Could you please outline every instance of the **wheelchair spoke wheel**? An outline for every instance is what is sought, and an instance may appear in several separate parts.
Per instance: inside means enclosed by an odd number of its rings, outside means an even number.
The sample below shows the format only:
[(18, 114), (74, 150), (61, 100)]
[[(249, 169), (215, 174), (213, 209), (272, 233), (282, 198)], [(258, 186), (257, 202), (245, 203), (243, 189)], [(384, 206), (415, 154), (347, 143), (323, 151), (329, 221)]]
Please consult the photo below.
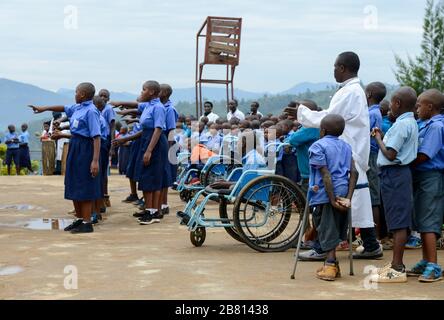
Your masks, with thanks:
[(271, 252), (284, 251), (290, 248), (297, 240), (300, 231), (305, 202), (305, 197), (299, 187), (290, 180), (281, 176), (274, 175), (272, 176), (261, 176), (249, 182), (241, 191), (235, 202), (233, 214), (236, 229), (243, 239), (245, 243), (255, 250), (263, 252)]
[[(219, 214), (222, 223), (233, 223), (233, 220), (231, 216), (229, 219), (228, 215), (227, 204), (227, 200), (222, 198), (219, 203)], [(234, 239), (240, 242), (244, 242), (242, 237), (239, 234), (234, 226), (232, 227), (224, 227), (225, 231)]]
[(203, 173), (201, 177), (201, 181), (203, 186), (207, 186), (211, 184), (220, 180), (225, 180), (234, 169), (242, 166), (242, 164), (232, 160), (232, 163), (224, 163), (220, 160), (210, 165), (210, 167)]
[(199, 227), (194, 231), (190, 232), (190, 240), (192, 244), (196, 247), (201, 247), (204, 242), (206, 238), (206, 231), (205, 227)]

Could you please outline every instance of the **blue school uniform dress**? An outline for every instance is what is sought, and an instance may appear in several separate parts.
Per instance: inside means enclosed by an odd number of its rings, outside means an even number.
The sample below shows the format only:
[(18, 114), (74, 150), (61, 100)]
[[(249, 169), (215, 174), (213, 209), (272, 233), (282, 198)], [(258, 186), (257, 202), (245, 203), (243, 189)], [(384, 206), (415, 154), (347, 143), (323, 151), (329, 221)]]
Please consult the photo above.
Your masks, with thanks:
[(100, 133), (101, 137), (100, 160), (100, 172), (99, 172), (101, 180), (101, 184), (100, 188), (102, 198), (104, 195), (104, 183), (108, 174), (109, 154), (109, 146), (108, 142), (109, 136), (109, 125), (103, 116), (103, 114), (100, 114)]
[[(164, 104), (165, 110), (166, 121), (164, 133), (166, 136), (167, 140), (169, 140), (169, 136), (172, 131), (176, 128), (176, 123), (178, 119), (179, 115), (177, 111), (174, 107), (172, 102), (169, 100)], [(165, 169), (170, 171), (169, 175), (168, 188), (173, 186), (177, 176), (177, 157), (175, 152), (172, 152), (171, 155), (167, 151), (167, 156), (168, 160), (165, 164)], [(171, 137), (171, 141), (175, 141), (173, 137)], [(173, 159), (169, 159), (170, 156)]]
[(389, 231), (400, 229), (411, 228), (412, 221), (413, 201), (412, 178), (411, 171), (409, 165), (417, 157), (418, 143), (418, 127), (413, 112), (408, 112), (399, 116), (393, 126), (389, 129), (384, 137), (383, 141), (386, 147), (397, 151), (397, 157), (392, 161), (388, 160), (379, 149), (377, 164), (380, 168), (381, 188), (381, 195), (384, 208), (387, 225)]
[(418, 154), (421, 153), (427, 156), (428, 160), (414, 167), (413, 174), (414, 209), (414, 230), (423, 233), (435, 233), (440, 236), (443, 222), (444, 210), (444, 115), (437, 115), (423, 123), (419, 130), (419, 141)]
[[(126, 169), (128, 165), (128, 161), (130, 152), (131, 144), (127, 145), (122, 145), (119, 147), (118, 154), (118, 162), (119, 174), (123, 174), (126, 175)], [(119, 136), (122, 138), (126, 137), (130, 134), (125, 134)]]
[[(87, 201), (96, 200), (101, 198), (101, 179), (100, 174), (94, 178), (91, 176), (90, 167), (93, 159), (94, 147), (93, 138), (100, 137), (101, 133), (100, 128), (100, 113), (91, 100), (79, 104), (67, 105), (64, 110), (70, 122), (70, 131), (72, 136), (70, 140), (66, 164), (65, 183), (65, 199), (77, 201)], [(100, 161), (99, 163), (99, 172), (100, 170)]]
[(140, 148), (136, 161), (136, 177), (139, 183), (138, 189), (145, 192), (152, 192), (161, 190), (166, 187), (167, 187), (170, 180), (170, 170), (166, 170), (166, 164), (168, 161), (168, 142), (165, 134), (161, 134), (157, 143), (152, 152), (150, 162), (147, 166), (143, 162), (143, 157), (151, 141), (155, 129), (159, 128), (164, 131), (166, 127), (166, 113), (164, 105), (159, 101), (161, 100), (157, 98), (151, 100), (151, 101), (139, 104), (139, 110), (143, 110), (140, 119), (140, 123), (142, 127), (143, 131)]
[(11, 141), (15, 139), (19, 139), (19, 137), (17, 133), (12, 133), (8, 132), (5, 136), (4, 141), (7, 145), (6, 157), (5, 162), (7, 166), (11, 165), (13, 159), (15, 165), (18, 166), (20, 165), (19, 143), (14, 142), (8, 143), (6, 143), (7, 141)]
[[(128, 163), (126, 169), (126, 177), (130, 179), (131, 180), (136, 180), (135, 172), (136, 164), (137, 157), (139, 153), (141, 143), (141, 139), (139, 138), (138, 138), (131, 143), (128, 158)], [(142, 130), (140, 123), (136, 123), (133, 125), (133, 129), (131, 135), (134, 135)]]
[(352, 160), (352, 153), (351, 146), (342, 140), (334, 136), (328, 135), (313, 143), (309, 150), (309, 161), (310, 169), (309, 190), (308, 194), (309, 204), (313, 209), (312, 215), (314, 224), (318, 233), (317, 240), (314, 249), (319, 253), (332, 250), (338, 245), (340, 241), (346, 239), (347, 221), (347, 214), (337, 211), (331, 204), (322, 179), (321, 168), (326, 167), (330, 173), (333, 186), (333, 192), (335, 196), (344, 197), (348, 195), (349, 177)]

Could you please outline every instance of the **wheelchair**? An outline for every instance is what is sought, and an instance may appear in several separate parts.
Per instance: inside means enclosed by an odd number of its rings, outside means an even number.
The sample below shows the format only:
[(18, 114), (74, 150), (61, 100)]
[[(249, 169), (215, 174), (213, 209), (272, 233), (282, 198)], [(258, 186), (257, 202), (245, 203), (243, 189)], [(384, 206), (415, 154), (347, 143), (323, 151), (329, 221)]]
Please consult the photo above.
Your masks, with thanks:
[[(218, 155), (213, 156), (208, 159), (206, 163), (190, 164), (188, 160), (187, 167), (182, 166), (178, 176), (175, 188), (179, 193), (180, 199), (185, 202), (189, 201), (194, 197), (196, 193), (212, 183), (221, 180), (226, 180), (233, 170), (242, 166), (241, 161), (237, 160), (230, 152), (230, 156), (225, 155), (224, 144), (220, 150)], [(184, 163), (185, 156), (189, 160), (190, 152), (181, 154), (180, 160)], [(190, 183), (194, 176), (199, 178), (199, 183), (195, 184)], [(237, 137), (232, 137), (230, 143), (236, 142)]]
[[(275, 175), (274, 170), (263, 169), (255, 170), (244, 170), (240, 168), (235, 168), (228, 177), (227, 181), (232, 183), (228, 189), (215, 189), (208, 186), (198, 192), (187, 204), (183, 212), (178, 212), (177, 216), (181, 219), (181, 224), (187, 225), (190, 232), (190, 240), (194, 246), (198, 247), (202, 246), (206, 238), (206, 228), (223, 228), (232, 238), (247, 245), (254, 250), (261, 252), (278, 252), (285, 251), (295, 246), (302, 228), (302, 221), (306, 199), (299, 186), (292, 181), (282, 176)], [(204, 211), (209, 201), (219, 201), (219, 218), (205, 218)], [(231, 213), (228, 206), (232, 206)]]

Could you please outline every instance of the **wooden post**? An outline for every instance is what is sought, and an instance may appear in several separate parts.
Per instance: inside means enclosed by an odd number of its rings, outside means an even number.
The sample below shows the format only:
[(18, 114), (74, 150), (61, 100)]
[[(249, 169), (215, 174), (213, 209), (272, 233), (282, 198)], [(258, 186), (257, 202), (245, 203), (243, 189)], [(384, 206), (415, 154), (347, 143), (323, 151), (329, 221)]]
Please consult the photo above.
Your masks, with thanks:
[(43, 175), (53, 175), (55, 170), (56, 147), (55, 141), (49, 140), (47, 141), (42, 141), (42, 171)]
[(64, 143), (62, 154), (61, 171), (61, 175), (64, 176), (66, 171), (66, 163), (69, 146), (69, 143)]

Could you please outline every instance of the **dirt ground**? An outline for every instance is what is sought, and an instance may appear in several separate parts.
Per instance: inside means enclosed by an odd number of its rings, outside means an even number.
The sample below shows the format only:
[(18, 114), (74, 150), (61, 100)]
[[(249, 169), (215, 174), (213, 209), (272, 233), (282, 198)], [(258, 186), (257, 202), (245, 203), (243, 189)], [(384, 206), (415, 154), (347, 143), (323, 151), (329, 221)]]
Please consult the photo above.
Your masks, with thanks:
[[(92, 234), (73, 235), (59, 230), (34, 230), (25, 228), (26, 222), (32, 219), (69, 219), (68, 211), (72, 209), (71, 203), (63, 199), (63, 178), (35, 176), (15, 177), (0, 177), (0, 299), (231, 299), (444, 299), (444, 281), (431, 284), (423, 284), (410, 277), (408, 283), (372, 286), (366, 282), (366, 272), (370, 265), (381, 266), (390, 261), (391, 251), (385, 251), (384, 259), (376, 261), (355, 261), (355, 276), (349, 276), (347, 255), (343, 252), (339, 254), (343, 277), (335, 282), (325, 282), (314, 278), (314, 272), (322, 263), (304, 262), (299, 263), (295, 280), (290, 280), (294, 250), (282, 253), (259, 253), (234, 240), (222, 229), (208, 229), (206, 243), (198, 249), (191, 245), (186, 227), (180, 225), (174, 213), (184, 206), (175, 191), (170, 192), (171, 214), (165, 217), (161, 223), (148, 226), (140, 226), (131, 215), (137, 210), (133, 205), (120, 202), (128, 195), (128, 183), (122, 176), (112, 175), (110, 179), (110, 190), (112, 206), (106, 215), (106, 220), (97, 226)], [(406, 251), (405, 261), (408, 266), (420, 259), (420, 250)], [(210, 206), (205, 213), (216, 212), (216, 206)], [(439, 259), (443, 262), (444, 252), (439, 250)], [(74, 280), (76, 274), (78, 280), (76, 289)]]

